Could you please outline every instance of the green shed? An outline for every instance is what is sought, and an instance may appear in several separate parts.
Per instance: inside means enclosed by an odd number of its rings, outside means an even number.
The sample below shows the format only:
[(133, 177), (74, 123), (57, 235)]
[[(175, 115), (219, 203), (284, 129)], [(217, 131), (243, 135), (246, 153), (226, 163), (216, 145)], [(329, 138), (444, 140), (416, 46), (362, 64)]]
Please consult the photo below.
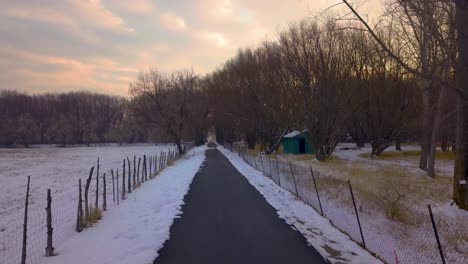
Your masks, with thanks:
[(298, 154), (310, 154), (314, 153), (314, 150), (308, 138), (308, 132), (309, 131), (305, 130), (301, 132), (299, 131), (293, 131), (283, 136), (282, 142), (283, 146), (283, 149), (284, 153), (297, 155)]

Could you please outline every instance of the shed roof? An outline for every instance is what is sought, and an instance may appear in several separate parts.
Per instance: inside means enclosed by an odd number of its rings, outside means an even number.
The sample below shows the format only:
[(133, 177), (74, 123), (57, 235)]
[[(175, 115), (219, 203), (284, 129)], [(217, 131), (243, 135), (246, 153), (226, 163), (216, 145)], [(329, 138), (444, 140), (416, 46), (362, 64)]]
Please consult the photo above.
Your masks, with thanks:
[(308, 131), (306, 128), (305, 130), (301, 131), (303, 132), (295, 130), (283, 136), (283, 138), (293, 138), (303, 133), (308, 132)]
[(292, 138), (300, 134), (301, 134), (301, 132), (296, 130), (293, 131), (285, 135), (284, 134), (284, 138)]

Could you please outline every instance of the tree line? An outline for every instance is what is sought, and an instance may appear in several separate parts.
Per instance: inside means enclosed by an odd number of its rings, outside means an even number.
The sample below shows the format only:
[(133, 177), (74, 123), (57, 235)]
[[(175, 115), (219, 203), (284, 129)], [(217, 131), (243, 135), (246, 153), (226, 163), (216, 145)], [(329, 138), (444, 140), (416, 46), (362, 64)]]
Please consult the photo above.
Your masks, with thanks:
[(394, 143), (399, 150), (402, 142), (417, 142), (422, 146), (419, 167), (431, 177), (435, 176), (435, 155), (438, 144), (445, 151), (454, 150), (456, 154), (453, 198), (459, 207), (468, 208), (467, 176), (468, 172), (468, 95), (466, 85), (468, 76), (467, 31), (468, 4), (466, 0), (393, 0), (385, 2), (385, 11), (375, 27), (369, 26), (356, 9), (347, 0), (342, 0), (351, 13), (343, 15), (325, 12), (317, 16), (292, 23), (272, 40), (266, 41), (255, 47), (241, 49), (230, 59), (212, 72), (202, 76), (190, 71), (162, 72), (154, 68), (141, 73), (130, 85), (130, 98), (84, 93), (30, 96), (9, 92), (1, 93), (0, 114), (9, 121), (2, 123), (0, 139), (3, 143), (21, 142), (28, 138), (35, 142), (83, 143), (112, 141), (131, 142), (148, 140), (155, 136), (175, 143), (182, 153), (182, 141), (193, 140), (197, 145), (205, 142), (209, 131), (213, 129), (220, 144), (245, 140), (251, 149), (260, 144), (268, 154), (277, 150), (284, 135), (294, 129), (307, 129), (318, 160), (325, 161), (330, 157), (339, 142), (350, 136), (359, 147), (370, 142), (372, 156), (379, 156)]
[(221, 67), (205, 77), (212, 103), (217, 139), (221, 142), (233, 142), (243, 138), (251, 149), (257, 144), (262, 145), (267, 154), (277, 150), (282, 136), (293, 129), (307, 129), (318, 160), (325, 161), (333, 152), (340, 141), (350, 135), (359, 147), (368, 142), (372, 146), (371, 156), (378, 156), (393, 144), (401, 150), (401, 142), (418, 142), (421, 146), (419, 167), (431, 177), (435, 176), (435, 155), (438, 144), (442, 151), (456, 151), (453, 199), (462, 208), (468, 208), (468, 194), (466, 184), (468, 173), (468, 122), (466, 80), (468, 76), (467, 65), (467, 1), (417, 0), (394, 0), (385, 2), (385, 10), (377, 26), (371, 28), (349, 1), (342, 0), (350, 11), (349, 16), (326, 13), (291, 24), (288, 28), (278, 33), (274, 40), (262, 43), (259, 47), (242, 49)]
[(141, 124), (137, 123), (129, 107), (129, 100), (123, 97), (83, 92), (76, 92), (52, 94), (29, 95), (13, 91), (4, 90), (0, 92), (0, 141), (0, 145), (7, 146), (21, 145), (26, 147), (32, 144), (58, 144), (62, 146), (77, 144), (84, 144), (89, 145), (95, 143), (118, 142), (118, 143), (147, 141), (151, 136)]

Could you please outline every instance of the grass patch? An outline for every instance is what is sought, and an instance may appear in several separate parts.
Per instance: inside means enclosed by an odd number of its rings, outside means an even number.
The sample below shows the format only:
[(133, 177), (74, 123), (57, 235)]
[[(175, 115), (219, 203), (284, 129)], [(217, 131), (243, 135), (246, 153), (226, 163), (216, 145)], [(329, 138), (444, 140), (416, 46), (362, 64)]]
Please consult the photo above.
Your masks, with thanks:
[(304, 161), (311, 160), (315, 159), (315, 155), (313, 154), (304, 154), (300, 155), (294, 155), (293, 158), (294, 160), (299, 161)]
[[(402, 151), (385, 151), (378, 156), (374, 156), (374, 159), (389, 160), (397, 159), (400, 158), (404, 158), (419, 157), (421, 154), (421, 150), (406, 150)], [(449, 151), (445, 152), (437, 151), (436, 154), (436, 160), (454, 160), (455, 156), (453, 152)], [(360, 157), (365, 158), (370, 158), (370, 153), (362, 153), (364, 154), (359, 154)]]

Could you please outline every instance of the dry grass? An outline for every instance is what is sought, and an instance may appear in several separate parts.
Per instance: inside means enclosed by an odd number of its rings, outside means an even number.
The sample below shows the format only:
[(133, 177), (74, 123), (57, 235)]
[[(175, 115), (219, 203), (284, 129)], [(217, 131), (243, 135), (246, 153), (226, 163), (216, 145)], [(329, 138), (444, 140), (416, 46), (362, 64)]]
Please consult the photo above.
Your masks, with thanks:
[(300, 155), (295, 155), (293, 156), (293, 160), (300, 161), (304, 161), (311, 160), (315, 159), (315, 155), (313, 154), (304, 154)]
[[(381, 155), (373, 157), (375, 158), (373, 159), (384, 160), (395, 160), (411, 158), (419, 158), (421, 154), (421, 150), (406, 150), (402, 151), (384, 151)], [(436, 160), (454, 160), (455, 157), (453, 152), (449, 151), (445, 152), (437, 151), (436, 154)], [(365, 158), (370, 158), (370, 154), (366, 153), (362, 154), (358, 156)]]
[(89, 227), (98, 222), (102, 217), (102, 212), (100, 208), (95, 208), (91, 207), (89, 213), (89, 219), (85, 219), (87, 218), (84, 216), (82, 217), (81, 222), (81, 228), (84, 228)]
[[(382, 201), (382, 197), (389, 186), (388, 179), (391, 179), (395, 184), (395, 186), (407, 189), (410, 193), (404, 200), (410, 199), (414, 202), (422, 203), (428, 200), (442, 202), (446, 202), (451, 200), (451, 193), (446, 190), (451, 190), (452, 179), (449, 177), (437, 177), (433, 179), (426, 176), (422, 171), (416, 174), (417, 170), (413, 171), (409, 171), (406, 167), (396, 164), (388, 163), (375, 162), (371, 160), (363, 162), (361, 161), (348, 161), (335, 158), (324, 162), (314, 162), (312, 167), (319, 172), (326, 172), (327, 176), (340, 179), (344, 181), (350, 180), (354, 189), (367, 199), (378, 200)], [(302, 160), (301, 164), (305, 164)]]

